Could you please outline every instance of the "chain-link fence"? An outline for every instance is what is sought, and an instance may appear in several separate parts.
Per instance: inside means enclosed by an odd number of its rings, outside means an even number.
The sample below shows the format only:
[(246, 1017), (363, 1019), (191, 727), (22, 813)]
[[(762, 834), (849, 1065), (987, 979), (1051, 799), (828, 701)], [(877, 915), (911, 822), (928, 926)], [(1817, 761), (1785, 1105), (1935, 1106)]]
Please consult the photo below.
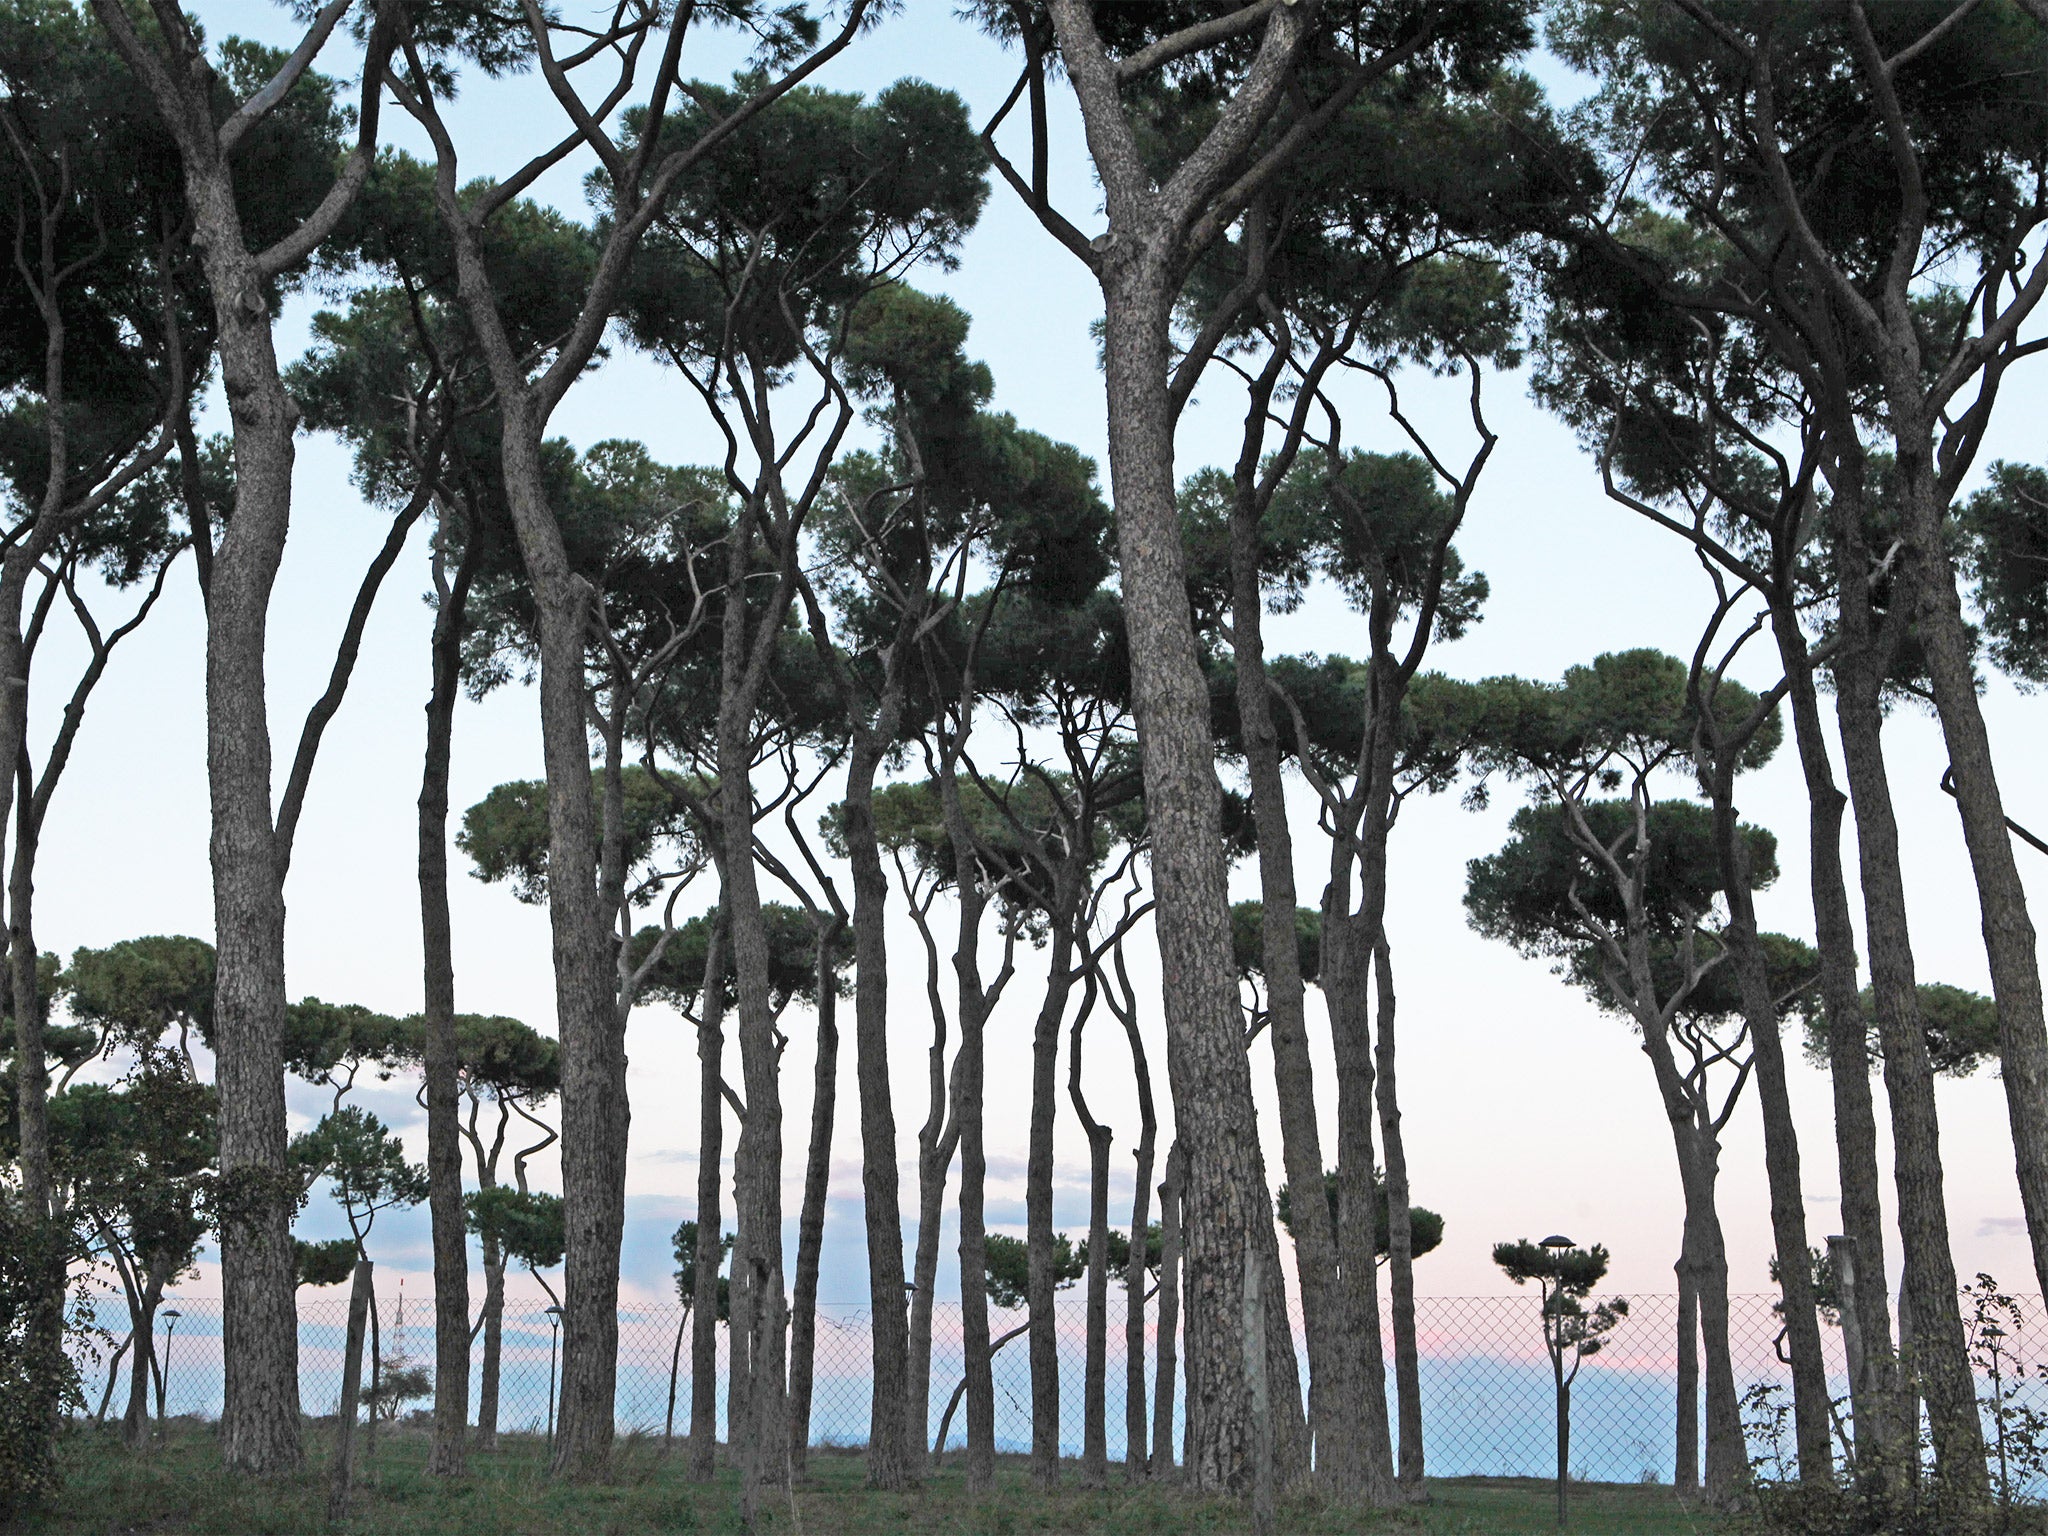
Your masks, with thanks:
[[(1418, 1369), (1428, 1468), (1436, 1476), (1545, 1476), (1554, 1470), (1553, 1387), (1533, 1294), (1489, 1296), (1417, 1298)], [(1630, 1296), (1630, 1311), (1599, 1354), (1586, 1361), (1573, 1392), (1572, 1471), (1585, 1480), (1671, 1482), (1676, 1432), (1677, 1298)], [(681, 1308), (657, 1306), (621, 1309), (616, 1423), (627, 1433), (688, 1432), (691, 1346)], [(819, 1307), (810, 1438), (817, 1445), (864, 1444), (869, 1414), (871, 1330), (865, 1306)], [(167, 1299), (155, 1339), (168, 1413), (213, 1418), (222, 1406), (221, 1302), (213, 1297)], [(507, 1301), (503, 1327), (499, 1427), (510, 1432), (546, 1429), (558, 1338), (538, 1301)], [(332, 1414), (339, 1398), (347, 1301), (319, 1298), (299, 1305), (301, 1401), (309, 1414)], [(1731, 1297), (1730, 1344), (1737, 1391), (1790, 1387), (1772, 1295)], [(1080, 1297), (1062, 1295), (1057, 1310), (1062, 1446), (1071, 1455), (1079, 1452), (1084, 1416), (1085, 1309)], [(2038, 1297), (2017, 1298), (2022, 1324), (2002, 1340), (2004, 1383), (2028, 1406), (2048, 1412), (2048, 1378), (2033, 1374), (2037, 1345), (2048, 1345), (2048, 1318)], [(994, 1357), (998, 1449), (1024, 1451), (1030, 1440), (1030, 1382), (1026, 1341), (1020, 1335)], [(378, 1296), (377, 1320), (384, 1356), (432, 1367), (432, 1297), (386, 1292)], [(129, 1330), (119, 1298), (107, 1298), (100, 1319), (113, 1343), (84, 1369), (88, 1410), (99, 1410), (113, 1370), (108, 1416), (118, 1418), (127, 1399), (130, 1358), (109, 1359)], [(941, 1305), (934, 1319), (929, 1437), (935, 1433), (964, 1366), (959, 1309)], [(1123, 1295), (1112, 1289), (1107, 1350), (1106, 1423), (1113, 1458), (1126, 1443)], [(1846, 1365), (1840, 1331), (1822, 1330), (1831, 1393), (1847, 1396)], [(1750, 1415), (1752, 1455), (1772, 1454), (1768, 1412)], [(482, 1338), (472, 1349), (471, 1409), (477, 1404)], [(720, 1329), (720, 1434), (724, 1429), (725, 1337)], [(997, 1339), (1023, 1318), (998, 1314), (991, 1321)], [(964, 1413), (954, 1414), (948, 1444), (964, 1444)], [(1391, 1329), (1384, 1338), (1390, 1402), (1394, 1392)], [(1153, 1381), (1157, 1334), (1148, 1331), (1146, 1376)]]

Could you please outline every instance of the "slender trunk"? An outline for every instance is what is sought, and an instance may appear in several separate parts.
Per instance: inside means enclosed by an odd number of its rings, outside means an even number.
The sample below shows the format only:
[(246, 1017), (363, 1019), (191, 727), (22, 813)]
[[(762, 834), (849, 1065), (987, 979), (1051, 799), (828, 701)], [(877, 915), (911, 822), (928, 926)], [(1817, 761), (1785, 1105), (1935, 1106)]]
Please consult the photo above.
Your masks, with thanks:
[(1730, 760), (1711, 769), (1711, 797), (1716, 849), (1729, 916), (1723, 932), (1751, 1042), (1762, 1119), (1772, 1227), (1792, 1376), (1794, 1425), (1801, 1481), (1814, 1485), (1833, 1481), (1833, 1455), (1829, 1390), (1823, 1357), (1807, 1237), (1799, 1147), (1792, 1112), (1779, 1017), (1755, 915), (1748, 858), (1733, 801), (1734, 743), (1725, 743), (1722, 754)]
[[(1842, 1224), (1865, 1274), (1884, 1275), (1886, 1248), (1877, 1147), (1876, 1118), (1867, 1060), (1868, 1026), (1858, 986), (1855, 926), (1842, 864), (1841, 843), (1847, 800), (1836, 784), (1828, 753), (1808, 651), (1796, 611), (1774, 603), (1772, 621), (1786, 675), (1795, 739), (1808, 794), (1810, 878), (1820, 970), (1820, 997), (1827, 1025)], [(1890, 1309), (1882, 1283), (1865, 1289), (1857, 1308), (1861, 1368), (1852, 1380), (1853, 1418), (1860, 1467), (1866, 1474), (1886, 1459), (1885, 1448), (1897, 1442), (1897, 1361), (1891, 1345)]]
[(1674, 1465), (1674, 1489), (1681, 1497), (1698, 1494), (1700, 1487), (1700, 1408), (1699, 1301), (1691, 1264), (1683, 1254), (1675, 1267), (1677, 1277), (1676, 1398)]
[[(963, 1379), (957, 1397), (964, 1391), (967, 1404), (967, 1483), (971, 1492), (983, 1492), (992, 1485), (994, 1470), (994, 1399), (990, 1331), (986, 1269), (984, 1096), (986, 1019), (993, 996), (1008, 981), (1008, 958), (993, 988), (984, 986), (980, 965), (980, 931), (988, 897), (976, 881), (957, 883), (958, 935), (954, 951), (960, 1036), (953, 1072), (953, 1119), (957, 1130), (961, 1170), (958, 1249), (962, 1315)], [(960, 743), (957, 732), (942, 757), (940, 780), (943, 811), (957, 869), (975, 868), (976, 850), (961, 800), (955, 763)], [(943, 1450), (950, 1407), (932, 1454)]]
[(479, 1381), (476, 1444), (479, 1451), (494, 1452), (498, 1449), (498, 1428), (502, 1359), (505, 1259), (495, 1243), (487, 1238), (484, 1243), (483, 1262), (485, 1285), (483, 1325), (483, 1350)]
[(1248, 1492), (1254, 1451), (1241, 1296), (1248, 1247), (1277, 1281), (1278, 1250), (1231, 965), (1225, 852), (1207, 693), (1188, 604), (1175, 484), (1169, 336), (1174, 294), (1164, 258), (1149, 251), (1134, 230), (1106, 246), (1099, 270), (1106, 306), (1105, 357), (1111, 475), (1152, 855), (1169, 1069), (1179, 1135), (1186, 1150), (1188, 1469), (1193, 1486), (1205, 1492)]
[[(1920, 378), (1894, 380), (1892, 417), (1907, 544), (1904, 570), (1941, 725), (1979, 899), (1980, 919), (1999, 1026), (2000, 1056), (2020, 1192), (2038, 1285), (2048, 1291), (2048, 1032), (2038, 960), (2037, 938), (2015, 856), (1978, 691), (1975, 636), (1964, 618), (1954, 569), (1943, 543), (1949, 507), (1941, 492), (1930, 412), (1905, 408), (1922, 387)], [(1971, 1488), (1981, 1488), (1984, 1463), (1980, 1454), (1963, 1470)]]
[(1081, 1085), (1082, 1045), (1088, 1010), (1081, 1011), (1073, 1024), (1069, 1056), (1069, 1096), (1089, 1143), (1090, 1188), (1085, 1337), (1084, 1416), (1081, 1480), (1086, 1487), (1101, 1487), (1107, 1483), (1106, 1367), (1109, 1216), (1109, 1159), (1112, 1140), (1111, 1129), (1094, 1120)]
[[(480, 532), (472, 528), (454, 581), (440, 592), (431, 642), (431, 683), (421, 790), (418, 801), (418, 871), (422, 924), (424, 1069), (428, 1131), (428, 1167), (435, 1306), (434, 1430), (428, 1472), (451, 1477), (464, 1473), (470, 1351), (467, 1243), (463, 1208), (454, 968), (448, 892), (447, 824), (453, 719), (460, 681), (463, 612), (481, 544)], [(438, 547), (435, 556), (437, 578), (442, 558)]]
[(793, 1474), (802, 1474), (807, 1462), (815, 1368), (816, 1310), (836, 1103), (836, 1076), (838, 1045), (835, 978), (824, 963), (840, 925), (835, 922), (819, 936), (818, 1039), (813, 1081), (812, 1117), (801, 1201), (793, 1292), (789, 1374), (790, 1466)]
[(689, 1308), (686, 1302), (679, 1321), (673, 1346), (663, 1437), (663, 1455), (667, 1456), (673, 1445), (675, 1414), (679, 1384), (682, 1349), (689, 1322)]
[(946, 1060), (946, 1019), (937, 989), (937, 959), (934, 951), (929, 961), (930, 993), (933, 1012), (933, 1035), (927, 1061), (928, 1115), (918, 1134), (918, 1221), (910, 1289), (908, 1372), (905, 1406), (913, 1473), (921, 1475), (925, 1463), (924, 1434), (929, 1418), (933, 1318), (946, 1184), (958, 1141), (957, 1121), (949, 1124)]
[[(1297, 903), (1291, 835), (1262, 639), (1263, 595), (1257, 560), (1257, 512), (1249, 481), (1250, 466), (1240, 464), (1231, 528), (1233, 653), (1236, 661), (1236, 694), (1257, 829), (1262, 910), (1262, 953), (1285, 1172), (1292, 1190), (1321, 1190), (1325, 1166), (1318, 1125), (1295, 921)], [(1309, 1366), (1308, 1423), (1319, 1485), (1339, 1498), (1356, 1496), (1364, 1487), (1362, 1378), (1352, 1365), (1346, 1288), (1339, 1284), (1338, 1240), (1325, 1201), (1301, 1198), (1293, 1201), (1293, 1228)]]
[(1178, 1355), (1182, 1253), (1182, 1199), (1185, 1177), (1185, 1159), (1177, 1136), (1168, 1151), (1165, 1178), (1159, 1188), (1162, 1234), (1157, 1330), (1152, 1448), (1148, 1473), (1155, 1479), (1170, 1477), (1175, 1472), (1176, 1370)]
[(870, 1487), (898, 1490), (911, 1482), (910, 1424), (908, 1418), (909, 1344), (896, 1131), (888, 1058), (889, 1005), (886, 912), (888, 889), (873, 814), (873, 791), (883, 749), (874, 741), (860, 741), (851, 755), (842, 812), (854, 894), (856, 1070), (860, 1101), (864, 1207), (872, 1318), (872, 1385), (867, 1473)]
[(1425, 1467), (1418, 1348), (1414, 1301), (1411, 1196), (1397, 1091), (1396, 1062), (1396, 996), (1391, 966), (1390, 947), (1382, 929), (1375, 952), (1377, 1007), (1377, 1095), (1384, 1154), (1389, 1243), (1388, 1250), (1389, 1299), (1394, 1346), (1398, 1427), (1397, 1480), (1409, 1498), (1421, 1496)]
[[(1141, 1117), (1139, 1141), (1135, 1150), (1135, 1176), (1130, 1229), (1130, 1260), (1124, 1279), (1126, 1294), (1125, 1346), (1126, 1350), (1126, 1480), (1136, 1482), (1145, 1476), (1148, 1451), (1146, 1360), (1146, 1284), (1150, 1221), (1151, 1181), (1155, 1156), (1157, 1123), (1148, 1063), (1134, 1006), (1121, 1014), (1129, 1046)], [(1135, 996), (1127, 990), (1126, 997), (1134, 1004)], [(1171, 1403), (1164, 1405), (1170, 1419)]]
[(702, 991), (703, 1020), (699, 1027), (700, 1117), (694, 1273), (689, 1481), (709, 1482), (715, 1474), (717, 1423), (717, 1344), (719, 1273), (724, 1263), (720, 1206), (724, 1101), (722, 1095), (723, 1018), (726, 919), (721, 914), (711, 936)]
[(1031, 1477), (1041, 1489), (1056, 1487), (1059, 1479), (1060, 1394), (1055, 1289), (1053, 1212), (1054, 1137), (1059, 1029), (1071, 989), (1072, 936), (1061, 891), (1055, 902), (1048, 985), (1034, 1024), (1026, 1189), (1028, 1342), (1031, 1380)]

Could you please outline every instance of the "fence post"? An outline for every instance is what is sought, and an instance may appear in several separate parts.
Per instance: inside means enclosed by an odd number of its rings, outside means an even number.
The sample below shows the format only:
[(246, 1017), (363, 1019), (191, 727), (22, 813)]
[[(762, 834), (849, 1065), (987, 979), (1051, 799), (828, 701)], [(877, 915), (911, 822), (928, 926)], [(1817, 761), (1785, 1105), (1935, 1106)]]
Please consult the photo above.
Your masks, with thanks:
[(337, 1434), (328, 1511), (329, 1521), (340, 1520), (347, 1513), (350, 1491), (353, 1434), (360, 1396), (362, 1357), (372, 1283), (373, 1264), (368, 1259), (357, 1259), (353, 1273), (343, 1367), (342, 1393), (337, 1416)]

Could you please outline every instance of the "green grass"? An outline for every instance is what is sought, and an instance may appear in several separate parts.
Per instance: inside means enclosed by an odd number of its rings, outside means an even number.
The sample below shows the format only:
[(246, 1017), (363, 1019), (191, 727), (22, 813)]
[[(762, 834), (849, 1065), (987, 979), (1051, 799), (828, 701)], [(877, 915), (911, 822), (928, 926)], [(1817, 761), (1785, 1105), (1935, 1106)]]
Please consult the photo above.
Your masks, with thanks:
[[(736, 1483), (729, 1473), (705, 1487), (683, 1481), (680, 1453), (664, 1459), (657, 1443), (629, 1438), (618, 1447), (614, 1478), (602, 1486), (563, 1487), (544, 1477), (544, 1447), (533, 1438), (507, 1436), (499, 1453), (472, 1457), (472, 1477), (453, 1483), (425, 1476), (425, 1434), (409, 1429), (382, 1432), (374, 1466), (358, 1483), (349, 1519), (334, 1528), (325, 1524), (327, 1431), (308, 1426), (309, 1465), (302, 1475), (268, 1484), (221, 1471), (211, 1433), (201, 1426), (175, 1424), (167, 1441), (140, 1454), (125, 1451), (110, 1434), (80, 1432), (66, 1442), (68, 1485), (54, 1506), (19, 1523), (17, 1530), (53, 1536), (176, 1533), (258, 1536), (322, 1531), (449, 1536), (628, 1536), (741, 1532)], [(882, 1494), (866, 1491), (858, 1453), (814, 1451), (808, 1476), (791, 1495), (766, 1496), (758, 1530), (801, 1536), (991, 1536), (1043, 1532), (1090, 1536), (1248, 1533), (1250, 1520), (1243, 1506), (1191, 1497), (1169, 1488), (1081, 1490), (1070, 1468), (1063, 1488), (1048, 1496), (1029, 1487), (1021, 1460), (1005, 1458), (991, 1493), (969, 1497), (957, 1467), (946, 1467), (913, 1494)], [(1376, 1516), (1303, 1504), (1283, 1506), (1277, 1527), (1288, 1536), (1359, 1532), (1406, 1536), (1554, 1531), (1551, 1485), (1533, 1480), (1461, 1479), (1432, 1482), (1426, 1506)], [(1680, 1506), (1667, 1488), (1575, 1484), (1573, 1531), (1600, 1536), (1681, 1536), (1730, 1530), (1726, 1523)]]

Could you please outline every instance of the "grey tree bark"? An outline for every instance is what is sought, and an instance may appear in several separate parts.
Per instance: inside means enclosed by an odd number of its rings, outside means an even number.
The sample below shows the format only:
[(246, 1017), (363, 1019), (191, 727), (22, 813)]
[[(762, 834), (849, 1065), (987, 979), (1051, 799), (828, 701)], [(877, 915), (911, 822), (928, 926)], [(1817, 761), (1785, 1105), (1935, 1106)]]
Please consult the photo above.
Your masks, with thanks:
[(1389, 1298), (1394, 1350), (1398, 1434), (1396, 1479), (1406, 1498), (1422, 1498), (1425, 1462), (1417, 1332), (1415, 1325), (1411, 1196), (1399, 1106), (1396, 1067), (1397, 1000), (1389, 944), (1382, 926), (1374, 957), (1377, 1009), (1376, 1069), (1378, 1106), (1384, 1153), (1384, 1184), (1388, 1213), (1388, 1258)]
[(1073, 937), (1063, 910), (1054, 914), (1047, 987), (1034, 1021), (1026, 1183), (1028, 1348), (1031, 1380), (1031, 1435), (1030, 1470), (1034, 1483), (1042, 1489), (1057, 1487), (1060, 1474), (1060, 1375), (1055, 1298), (1056, 1286), (1052, 1192), (1059, 1033), (1072, 983)]
[(811, 1126), (805, 1167), (793, 1292), (790, 1350), (790, 1464), (793, 1475), (802, 1475), (807, 1464), (815, 1367), (816, 1311), (836, 1103), (838, 1045), (836, 976), (829, 965), (832, 947), (845, 924), (845, 914), (835, 911), (829, 919), (814, 910), (813, 921), (818, 924), (817, 1048), (814, 1066)]
[[(1093, 1118), (1082, 1084), (1082, 1050), (1085, 1027), (1093, 1008), (1084, 1005), (1077, 1012), (1070, 1031), (1068, 1094), (1089, 1145), (1090, 1190), (1085, 1335), (1083, 1450), (1079, 1477), (1084, 1487), (1101, 1487), (1107, 1484), (1107, 1304), (1109, 1228), (1109, 1160), (1112, 1141), (1111, 1128)], [(1087, 990), (1090, 1000), (1099, 995), (1100, 987), (1091, 975)], [(1143, 1233), (1135, 1233), (1133, 1241), (1143, 1244)]]
[(1159, 1188), (1162, 1234), (1151, 1455), (1147, 1472), (1154, 1479), (1172, 1478), (1176, 1472), (1175, 1430), (1178, 1416), (1177, 1371), (1180, 1330), (1180, 1286), (1183, 1262), (1182, 1219), (1185, 1164), (1177, 1136), (1168, 1151), (1165, 1177)]

